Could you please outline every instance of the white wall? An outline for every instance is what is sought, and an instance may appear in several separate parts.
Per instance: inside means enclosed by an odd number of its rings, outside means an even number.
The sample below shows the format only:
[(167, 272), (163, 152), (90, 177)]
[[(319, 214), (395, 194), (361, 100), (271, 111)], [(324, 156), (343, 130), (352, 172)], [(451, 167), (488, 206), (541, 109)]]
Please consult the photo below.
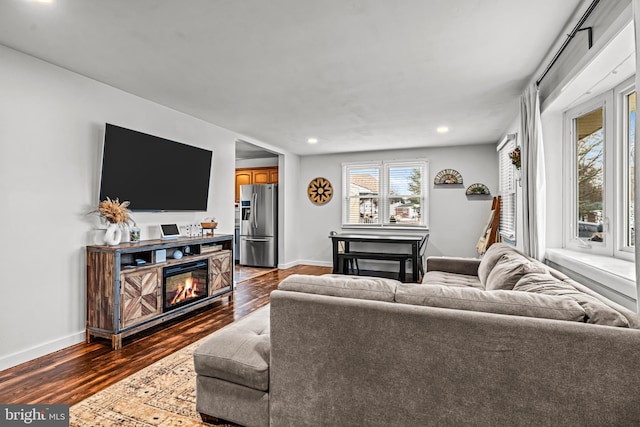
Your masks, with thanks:
[(196, 213), (146, 213), (133, 215), (142, 229), (142, 239), (155, 237), (157, 224), (164, 222), (183, 224), (198, 222), (206, 216), (215, 216), (220, 224), (217, 232), (232, 234), (234, 227), (234, 190), (235, 140), (245, 137), (7, 48), (0, 45), (0, 223), (3, 227), (0, 263), (2, 278), (0, 305), (0, 370), (82, 341), (85, 327), (85, 245), (93, 243), (91, 230), (99, 224), (96, 216), (86, 214), (97, 207), (102, 137), (107, 122), (196, 146), (213, 150), (213, 168), (208, 211)]
[(300, 216), (301, 196), (299, 183), (300, 165), (300, 156), (290, 154), (287, 156), (280, 156), (279, 167), (279, 183), (278, 187), (279, 201), (279, 227), (278, 258), (278, 267), (284, 269), (297, 265), (300, 259), (299, 249), (304, 247), (304, 241), (301, 241), (298, 231), (298, 224), (304, 223), (304, 216)]
[[(481, 182), (497, 193), (497, 157), (494, 144), (464, 147), (400, 150), (345, 155), (300, 157), (130, 94), (7, 48), (0, 47), (0, 221), (3, 226), (0, 265), (3, 279), (0, 303), (0, 370), (83, 341), (85, 324), (85, 245), (93, 243), (93, 231), (100, 223), (95, 215), (87, 215), (97, 206), (102, 138), (106, 122), (212, 150), (214, 163), (208, 212), (195, 213), (135, 213), (135, 219), (142, 229), (142, 239), (157, 237), (157, 224), (164, 222), (183, 224), (198, 222), (205, 216), (215, 216), (220, 224), (217, 232), (233, 234), (234, 225), (234, 194), (235, 140), (242, 139), (280, 154), (280, 222), (279, 265), (285, 268), (301, 263), (329, 265), (332, 256), (327, 232), (340, 229), (341, 161), (426, 158), (430, 161), (430, 217), (431, 237), (426, 254), (474, 256), (476, 242), (489, 212), (491, 201), (466, 198), (464, 191), (469, 184)], [(325, 176), (333, 182), (337, 192), (332, 202), (322, 207), (313, 206), (306, 197), (306, 185), (315, 176)], [(443, 168), (457, 169), (464, 176), (463, 188), (433, 187), (433, 176)]]
[(562, 113), (551, 111), (547, 111), (541, 114), (545, 157), (547, 210), (546, 227), (546, 244), (547, 248), (559, 248), (563, 246), (563, 189), (565, 181), (564, 160), (563, 140), (562, 129)]
[[(491, 209), (491, 199), (468, 198), (465, 194), (466, 187), (474, 183), (485, 183), (493, 194), (497, 194), (498, 176), (498, 161), (495, 143), (469, 146), (397, 150), (361, 153), (314, 156), (303, 156), (300, 160), (300, 175), (298, 192), (300, 196), (299, 207), (295, 211), (299, 221), (297, 236), (300, 263), (331, 266), (332, 255), (331, 244), (328, 236), (330, 231), (341, 231), (342, 162), (378, 160), (402, 160), (424, 158), (429, 160), (429, 219), (430, 235), (426, 255), (478, 256), (475, 247)], [(334, 195), (331, 201), (321, 207), (311, 203), (306, 196), (308, 183), (315, 177), (325, 177), (333, 184)], [(455, 169), (462, 174), (464, 186), (434, 186), (433, 181), (435, 176), (440, 170), (450, 168)]]
[(269, 167), (274, 167), (278, 166), (278, 157), (271, 157), (267, 158), (251, 159), (236, 160), (236, 168), (246, 168)]

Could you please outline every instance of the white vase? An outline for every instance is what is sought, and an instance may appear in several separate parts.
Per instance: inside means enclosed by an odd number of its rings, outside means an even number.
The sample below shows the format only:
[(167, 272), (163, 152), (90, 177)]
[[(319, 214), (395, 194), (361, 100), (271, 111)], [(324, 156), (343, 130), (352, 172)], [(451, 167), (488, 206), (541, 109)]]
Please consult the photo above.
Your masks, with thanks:
[(109, 245), (114, 246), (120, 244), (122, 236), (122, 230), (119, 225), (114, 223), (110, 223), (106, 231), (105, 236), (105, 243)]
[(514, 168), (515, 181), (521, 186), (522, 185), (522, 181), (521, 170), (518, 168)]

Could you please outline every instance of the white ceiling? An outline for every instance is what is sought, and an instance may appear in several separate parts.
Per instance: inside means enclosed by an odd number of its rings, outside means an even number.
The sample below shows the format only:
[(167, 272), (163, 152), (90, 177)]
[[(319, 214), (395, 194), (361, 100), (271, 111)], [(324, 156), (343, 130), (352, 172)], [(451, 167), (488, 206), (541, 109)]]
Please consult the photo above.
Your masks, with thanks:
[[(301, 155), (409, 147), (456, 145), (496, 142), (518, 113), (518, 99), (581, 0), (224, 0), (54, 0), (50, 5), (23, 0), (0, 1), (0, 43), (7, 46), (161, 104), (272, 145)], [(451, 129), (447, 134), (437, 134), (436, 127), (445, 125)], [(305, 141), (311, 136), (320, 140), (313, 146)]]
[(260, 147), (245, 141), (237, 140), (235, 146), (236, 160), (262, 159), (265, 158), (278, 157), (278, 154), (264, 149)]

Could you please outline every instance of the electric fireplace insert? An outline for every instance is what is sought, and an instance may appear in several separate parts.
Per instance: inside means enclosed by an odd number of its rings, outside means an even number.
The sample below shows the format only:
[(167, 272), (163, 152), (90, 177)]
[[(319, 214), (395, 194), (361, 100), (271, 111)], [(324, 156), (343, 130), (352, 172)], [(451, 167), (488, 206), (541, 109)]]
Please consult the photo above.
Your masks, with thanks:
[(208, 293), (208, 260), (202, 260), (163, 268), (163, 311), (166, 312), (197, 300), (207, 297)]

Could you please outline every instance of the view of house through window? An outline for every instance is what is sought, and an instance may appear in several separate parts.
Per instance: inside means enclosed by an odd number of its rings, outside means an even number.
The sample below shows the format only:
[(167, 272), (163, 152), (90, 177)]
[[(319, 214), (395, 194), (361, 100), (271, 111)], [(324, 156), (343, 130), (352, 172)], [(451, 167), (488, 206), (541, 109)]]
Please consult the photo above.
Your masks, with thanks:
[(343, 225), (366, 226), (426, 226), (426, 216), (424, 211), (426, 199), (426, 188), (422, 178), (427, 175), (427, 161), (395, 161), (393, 162), (349, 163), (343, 164), (344, 201), (343, 206)]
[(354, 168), (349, 171), (348, 176), (349, 190), (348, 201), (349, 199), (347, 223), (354, 224), (375, 224), (379, 222), (379, 204), (380, 172), (377, 168), (373, 168), (365, 166), (364, 168)]

